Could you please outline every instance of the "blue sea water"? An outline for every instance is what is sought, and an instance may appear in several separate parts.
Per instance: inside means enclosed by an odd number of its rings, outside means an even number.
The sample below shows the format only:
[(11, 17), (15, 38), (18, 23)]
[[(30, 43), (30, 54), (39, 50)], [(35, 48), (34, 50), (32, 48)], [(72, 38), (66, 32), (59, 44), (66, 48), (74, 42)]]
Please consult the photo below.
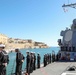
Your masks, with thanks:
[[(50, 47), (52, 48), (48, 48), (36, 49), (29, 49), (30, 52), (35, 52), (36, 56), (38, 52), (39, 53), (41, 57), (41, 63), (43, 63), (43, 58), (44, 54), (48, 53), (52, 53), (52, 51), (54, 51), (56, 55), (59, 50), (59, 47)], [(7, 75), (11, 75), (11, 73), (15, 73), (15, 65), (16, 65), (15, 61), (16, 57), (16, 53), (14, 52), (10, 53), (9, 52), (9, 57), (10, 61), (7, 67)], [(21, 50), (20, 50), (22, 54), (26, 57), (26, 52), (27, 50), (28, 49), (23, 49)], [(23, 68), (22, 69), (24, 70), (26, 66), (26, 59), (25, 57), (25, 60), (23, 64)]]

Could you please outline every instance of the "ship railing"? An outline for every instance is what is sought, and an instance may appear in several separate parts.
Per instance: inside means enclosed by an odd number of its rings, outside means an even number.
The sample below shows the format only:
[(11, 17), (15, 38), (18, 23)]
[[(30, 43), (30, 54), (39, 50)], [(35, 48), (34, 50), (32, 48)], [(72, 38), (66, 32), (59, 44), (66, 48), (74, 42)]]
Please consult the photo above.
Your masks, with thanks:
[(14, 60), (14, 61), (10, 63), (10, 61), (8, 66), (7, 69), (7, 75), (15, 75), (13, 74), (15, 70), (15, 61), (17, 60)]

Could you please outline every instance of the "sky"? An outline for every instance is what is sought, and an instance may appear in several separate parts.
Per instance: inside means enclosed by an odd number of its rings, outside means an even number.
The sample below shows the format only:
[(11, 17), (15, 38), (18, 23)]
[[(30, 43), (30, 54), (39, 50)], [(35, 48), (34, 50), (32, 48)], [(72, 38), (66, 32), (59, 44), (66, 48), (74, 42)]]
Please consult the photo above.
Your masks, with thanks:
[[(76, 17), (76, 9), (70, 8), (64, 8), (68, 11), (64, 12), (64, 11), (62, 7), (62, 6), (65, 2), (66, 5), (68, 2), (68, 0), (0, 0), (0, 33), (2, 33), (8, 36), (9, 37), (16, 38), (27, 39), (31, 39), (35, 41), (43, 42), (50, 46), (56, 46), (58, 45), (57, 40), (61, 38), (60, 34), (61, 30), (65, 30), (67, 28), (65, 27), (70, 27), (72, 23), (73, 19), (75, 19)], [(74, 0), (69, 0), (69, 3), (73, 3), (76, 1)]]

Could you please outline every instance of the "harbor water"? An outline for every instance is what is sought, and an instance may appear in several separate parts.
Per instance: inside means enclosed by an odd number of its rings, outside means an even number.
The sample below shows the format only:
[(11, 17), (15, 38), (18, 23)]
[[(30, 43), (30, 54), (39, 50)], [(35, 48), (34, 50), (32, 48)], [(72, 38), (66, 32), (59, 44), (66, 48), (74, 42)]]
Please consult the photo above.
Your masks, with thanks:
[[(56, 55), (59, 50), (59, 47), (50, 47), (52, 48), (48, 48), (36, 49), (28, 49), (30, 52), (35, 52), (36, 56), (38, 52), (39, 53), (41, 57), (41, 63), (43, 63), (43, 58), (44, 54), (48, 53), (52, 53), (52, 51), (54, 51)], [(12, 75), (10, 74), (15, 73), (15, 68), (16, 62), (15, 64), (16, 59), (15, 61), (16, 57), (16, 53), (14, 52), (10, 53), (9, 54), (9, 60), (10, 60), (8, 65), (7, 68), (7, 75)], [(21, 50), (20, 50), (24, 56), (26, 57), (26, 54), (27, 49), (23, 49)], [(25, 70), (26, 66), (26, 58), (25, 59), (25, 61), (24, 61), (22, 70)]]

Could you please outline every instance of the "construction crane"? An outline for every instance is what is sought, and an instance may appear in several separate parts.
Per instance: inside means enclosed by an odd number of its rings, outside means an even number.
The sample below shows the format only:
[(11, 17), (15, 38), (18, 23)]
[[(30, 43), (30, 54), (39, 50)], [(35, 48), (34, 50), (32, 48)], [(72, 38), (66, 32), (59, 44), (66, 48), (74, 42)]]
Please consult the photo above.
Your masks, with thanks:
[(76, 3), (71, 4), (73, 3), (69, 4), (69, 0), (68, 0), (68, 4), (67, 5), (65, 4), (61, 6), (64, 7), (71, 7), (76, 9)]

